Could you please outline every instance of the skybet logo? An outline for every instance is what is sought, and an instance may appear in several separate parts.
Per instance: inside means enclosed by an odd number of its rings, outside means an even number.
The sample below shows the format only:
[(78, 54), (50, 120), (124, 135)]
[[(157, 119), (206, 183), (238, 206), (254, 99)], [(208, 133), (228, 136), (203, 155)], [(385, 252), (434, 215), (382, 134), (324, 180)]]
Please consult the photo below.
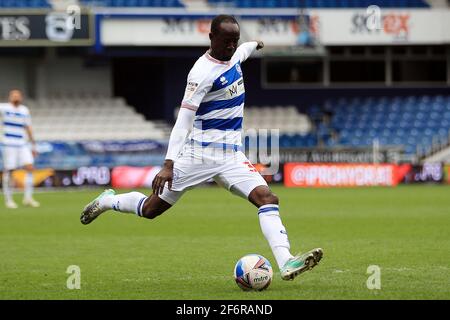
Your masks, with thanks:
[(374, 12), (370, 15), (362, 13), (355, 13), (352, 18), (352, 27), (351, 32), (355, 34), (374, 34), (383, 33), (394, 36), (398, 38), (403, 38), (408, 36), (410, 32), (410, 14), (396, 13), (383, 14)]
[(358, 12), (353, 15), (352, 20), (352, 27), (351, 32), (357, 34), (374, 34), (374, 35), (382, 33), (393, 36), (400, 39), (407, 38), (410, 32), (410, 14), (406, 13), (393, 12), (383, 13), (380, 7), (376, 5), (372, 5), (367, 8), (365, 13)]

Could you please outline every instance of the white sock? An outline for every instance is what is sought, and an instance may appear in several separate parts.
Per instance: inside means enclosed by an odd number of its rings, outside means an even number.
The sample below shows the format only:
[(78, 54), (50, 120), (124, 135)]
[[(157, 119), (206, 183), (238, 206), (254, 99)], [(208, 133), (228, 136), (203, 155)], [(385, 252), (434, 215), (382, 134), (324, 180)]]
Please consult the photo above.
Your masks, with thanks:
[(285, 227), (283, 225), (279, 213), (279, 209), (278, 205), (274, 204), (267, 204), (269, 205), (264, 205), (259, 208), (258, 212), (261, 229), (271, 248), (279, 268), (283, 267), (287, 260), (293, 256), (290, 252), (290, 245)]
[(104, 208), (110, 209), (124, 213), (133, 213), (139, 215), (137, 216), (142, 216), (142, 207), (144, 203), (147, 196), (139, 192), (132, 192), (128, 193), (102, 197), (100, 200), (100, 206)]
[(12, 198), (12, 194), (10, 186), (10, 173), (8, 172), (3, 172), (2, 178), (3, 194), (4, 194), (5, 202), (9, 202), (13, 200)]
[(24, 194), (24, 198), (25, 200), (29, 200), (32, 198), (33, 190), (33, 173), (31, 172), (27, 172), (25, 178)]

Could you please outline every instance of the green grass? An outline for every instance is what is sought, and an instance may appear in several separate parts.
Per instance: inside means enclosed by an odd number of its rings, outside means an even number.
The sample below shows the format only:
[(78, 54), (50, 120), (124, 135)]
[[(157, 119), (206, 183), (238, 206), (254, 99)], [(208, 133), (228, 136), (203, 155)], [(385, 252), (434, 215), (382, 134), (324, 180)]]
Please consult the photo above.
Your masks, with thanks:
[[(10, 211), (0, 206), (0, 299), (450, 299), (450, 186), (410, 186), (393, 188), (327, 189), (288, 189), (274, 186), (273, 191), (281, 198), (281, 214), (289, 235), (293, 251), (302, 251), (321, 246), (324, 250), (324, 258), (318, 267), (290, 282), (282, 281), (278, 269), (274, 267), (274, 281), (265, 292), (243, 292), (235, 285), (232, 275), (235, 262), (246, 253), (258, 253), (264, 255), (275, 265), (274, 258), (260, 230), (256, 209), (245, 201), (219, 188), (201, 188), (190, 191), (169, 211), (154, 221), (118, 213), (106, 213), (88, 226), (80, 225), (79, 218), (81, 208), (98, 194), (99, 190), (72, 192), (54, 192), (37, 194), (36, 198), (43, 204), (39, 209), (22, 208)], [(369, 290), (366, 286), (368, 265), (378, 265), (381, 269), (381, 290)], [(66, 289), (68, 265), (78, 265), (81, 269), (81, 290)]]

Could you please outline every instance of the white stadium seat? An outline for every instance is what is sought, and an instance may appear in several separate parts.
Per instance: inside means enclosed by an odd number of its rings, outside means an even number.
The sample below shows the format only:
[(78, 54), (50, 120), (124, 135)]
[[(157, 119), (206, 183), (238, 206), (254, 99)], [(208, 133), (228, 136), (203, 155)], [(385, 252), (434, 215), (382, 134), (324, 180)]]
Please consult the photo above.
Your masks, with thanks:
[(93, 94), (79, 94), (63, 95), (59, 94), (37, 100), (26, 100), (31, 112), (36, 139), (41, 140), (73, 141), (80, 140), (117, 140), (140, 139), (167, 139), (170, 132), (170, 126), (163, 121), (154, 122), (146, 120), (144, 116), (136, 112), (132, 107), (127, 105), (123, 98), (110, 98)]
[(312, 124), (310, 118), (305, 114), (299, 113), (295, 106), (278, 106), (246, 107), (245, 110), (244, 130), (252, 129), (280, 129), (280, 134), (287, 133), (295, 133), (306, 134), (312, 130)]

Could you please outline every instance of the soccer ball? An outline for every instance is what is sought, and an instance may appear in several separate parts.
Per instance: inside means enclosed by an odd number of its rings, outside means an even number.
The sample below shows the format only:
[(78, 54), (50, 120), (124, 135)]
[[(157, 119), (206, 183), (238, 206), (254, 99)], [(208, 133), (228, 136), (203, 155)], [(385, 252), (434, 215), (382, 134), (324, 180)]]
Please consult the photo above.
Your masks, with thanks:
[(270, 263), (267, 259), (260, 255), (254, 254), (250, 254), (243, 257), (237, 262), (235, 266), (234, 273), (235, 280), (237, 284), (242, 290), (247, 291), (255, 290), (256, 291), (260, 291), (264, 290), (268, 288), (272, 280), (273, 272), (272, 267)]

